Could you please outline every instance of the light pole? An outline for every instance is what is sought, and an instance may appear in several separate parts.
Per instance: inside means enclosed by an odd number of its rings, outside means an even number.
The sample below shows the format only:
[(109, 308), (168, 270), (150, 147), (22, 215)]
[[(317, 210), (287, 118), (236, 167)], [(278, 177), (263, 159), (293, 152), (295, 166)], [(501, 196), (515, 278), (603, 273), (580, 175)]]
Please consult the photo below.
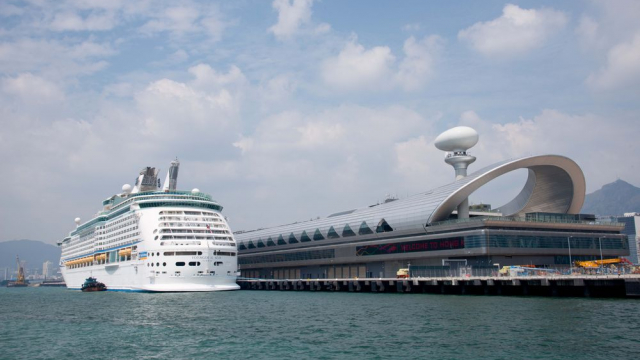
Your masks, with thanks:
[(568, 242), (568, 246), (569, 254), (570, 275), (572, 275), (573, 274), (572, 269), (573, 268), (572, 263), (571, 252), (570, 239), (574, 236), (568, 236), (567, 238)]
[[(601, 264), (600, 264), (602, 268), (603, 263), (602, 265), (603, 260), (602, 247), (601, 241), (602, 237), (599, 237), (599, 244), (600, 250)], [(605, 237), (606, 239), (606, 236)]]

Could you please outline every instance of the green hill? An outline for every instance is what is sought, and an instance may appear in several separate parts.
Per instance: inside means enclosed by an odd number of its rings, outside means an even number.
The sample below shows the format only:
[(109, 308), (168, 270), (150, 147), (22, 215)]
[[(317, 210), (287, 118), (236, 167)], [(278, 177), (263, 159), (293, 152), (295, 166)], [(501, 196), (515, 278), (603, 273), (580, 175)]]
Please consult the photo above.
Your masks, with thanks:
[(621, 216), (625, 213), (632, 212), (640, 212), (640, 188), (634, 186), (622, 180), (616, 180), (615, 182), (605, 185), (599, 190), (587, 195), (581, 212), (589, 214)]

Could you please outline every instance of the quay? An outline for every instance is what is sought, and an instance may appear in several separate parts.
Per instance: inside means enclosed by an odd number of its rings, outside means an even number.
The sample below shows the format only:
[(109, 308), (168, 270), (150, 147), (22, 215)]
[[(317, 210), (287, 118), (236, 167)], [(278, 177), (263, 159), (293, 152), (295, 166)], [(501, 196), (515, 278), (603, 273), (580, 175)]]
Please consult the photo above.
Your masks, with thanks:
[(291, 291), (355, 292), (388, 293), (416, 293), (466, 295), (538, 296), (563, 297), (635, 298), (640, 298), (640, 275), (574, 275), (547, 277), (532, 276), (528, 277), (521, 276), (513, 277), (454, 277), (432, 278), (409, 278), (399, 279), (395, 278), (337, 279), (269, 279), (239, 278), (237, 282), (242, 290)]

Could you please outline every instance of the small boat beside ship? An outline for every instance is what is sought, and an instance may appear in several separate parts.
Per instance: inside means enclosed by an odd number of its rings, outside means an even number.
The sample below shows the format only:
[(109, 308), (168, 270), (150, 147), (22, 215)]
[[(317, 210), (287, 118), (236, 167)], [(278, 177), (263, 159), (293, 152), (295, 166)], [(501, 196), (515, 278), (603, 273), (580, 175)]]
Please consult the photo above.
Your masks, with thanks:
[(97, 281), (97, 279), (92, 277), (90, 277), (86, 279), (81, 288), (82, 293), (83, 292), (105, 291), (106, 291), (107, 287), (102, 283)]

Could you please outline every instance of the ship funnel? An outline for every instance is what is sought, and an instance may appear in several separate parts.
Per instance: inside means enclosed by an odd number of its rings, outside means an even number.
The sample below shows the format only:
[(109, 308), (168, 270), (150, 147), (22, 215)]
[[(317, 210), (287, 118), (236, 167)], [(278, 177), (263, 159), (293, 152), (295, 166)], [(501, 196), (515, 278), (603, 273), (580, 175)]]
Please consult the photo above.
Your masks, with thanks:
[(169, 169), (167, 173), (163, 188), (163, 191), (173, 191), (177, 189), (177, 182), (179, 167), (180, 164), (177, 158), (173, 161), (172, 161)]
[[(478, 133), (472, 128), (463, 126), (459, 126), (448, 130), (439, 135), (435, 140), (435, 146), (439, 149), (446, 152), (445, 158), (445, 162), (453, 167), (455, 171), (455, 179), (458, 180), (467, 176), (467, 167), (476, 160), (476, 157), (472, 156), (467, 153), (468, 149), (476, 145), (479, 139)], [(469, 218), (469, 207), (468, 198), (459, 204), (457, 210), (458, 218)]]
[(146, 167), (141, 170), (140, 175), (136, 184), (136, 188), (133, 189), (139, 191), (133, 191), (136, 192), (157, 191), (160, 186), (158, 177), (158, 170), (153, 167)]

